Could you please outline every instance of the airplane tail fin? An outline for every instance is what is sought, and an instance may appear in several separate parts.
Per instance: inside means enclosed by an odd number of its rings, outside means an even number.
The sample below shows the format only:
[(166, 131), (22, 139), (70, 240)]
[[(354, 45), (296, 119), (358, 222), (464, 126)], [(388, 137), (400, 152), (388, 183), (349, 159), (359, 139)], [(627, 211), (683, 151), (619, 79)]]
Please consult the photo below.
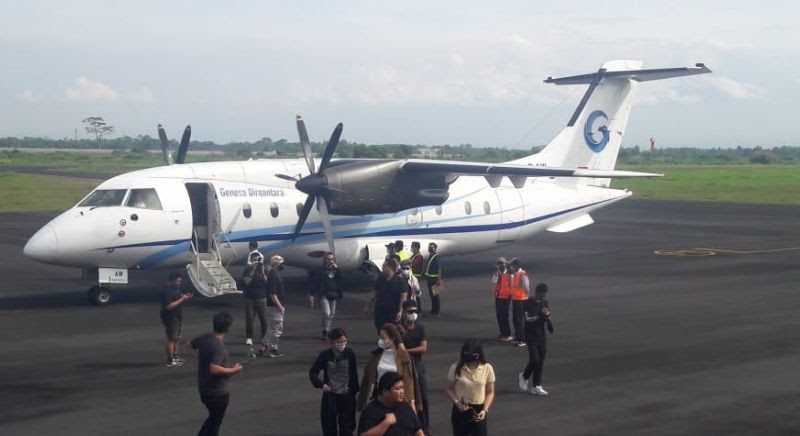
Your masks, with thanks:
[[(587, 90), (565, 128), (539, 153), (510, 162), (516, 164), (570, 168), (586, 168), (592, 170), (614, 170), (622, 138), (626, 130), (632, 104), (638, 83), (642, 82), (712, 72), (703, 64), (697, 64), (692, 68), (642, 69), (642, 61), (624, 60), (606, 61), (597, 72), (574, 76), (546, 79), (544, 83), (552, 83), (558, 85), (589, 85)], [(602, 185), (608, 186), (607, 179), (603, 179)]]

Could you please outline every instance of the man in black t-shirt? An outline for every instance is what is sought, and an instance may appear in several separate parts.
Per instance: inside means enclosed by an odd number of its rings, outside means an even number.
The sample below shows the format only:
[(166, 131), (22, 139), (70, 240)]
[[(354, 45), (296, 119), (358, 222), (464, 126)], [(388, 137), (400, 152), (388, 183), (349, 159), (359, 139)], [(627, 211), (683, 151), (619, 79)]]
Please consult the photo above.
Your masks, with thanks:
[(417, 411), (418, 417), (423, 428), (427, 431), (429, 426), (429, 404), (427, 394), (427, 373), (425, 365), (422, 359), (423, 355), (427, 352), (428, 344), (424, 326), (417, 322), (420, 312), (418, 304), (415, 300), (406, 300), (403, 304), (403, 319), (402, 324), (405, 330), (403, 338), (403, 346), (407, 352), (411, 355), (414, 362), (418, 380), (422, 406), (422, 410)]
[(182, 282), (182, 276), (177, 272), (171, 272), (162, 299), (160, 314), (161, 321), (164, 326), (166, 335), (165, 345), (166, 357), (166, 362), (165, 366), (170, 367), (182, 366), (185, 362), (178, 356), (178, 344), (181, 338), (182, 316), (182, 304), (192, 298), (192, 293), (181, 293), (180, 289)]
[(358, 427), (358, 434), (362, 436), (425, 436), (421, 426), (413, 410), (404, 400), (403, 376), (395, 372), (387, 372), (380, 379), (377, 386), (377, 398), (368, 404), (361, 414)]
[(220, 312), (213, 317), (213, 333), (206, 333), (195, 338), (191, 342), (191, 347), (198, 354), (198, 388), (201, 400), (207, 409), (209, 414), (197, 436), (214, 436), (218, 434), (229, 401), (228, 380), (230, 376), (237, 374), (242, 371), (242, 366), (239, 362), (229, 367), (227, 351), (224, 344), (224, 340), (234, 319), (227, 312)]
[(375, 290), (372, 297), (365, 307), (365, 311), (368, 315), (370, 310), (374, 310), (374, 324), (378, 332), (384, 324), (400, 322), (402, 314), (402, 305), (408, 296), (408, 287), (405, 281), (397, 274), (398, 266), (397, 262), (393, 259), (387, 259), (384, 263), (382, 269), (382, 273), (376, 280), (374, 287)]
[(528, 348), (529, 360), (524, 372), (519, 374), (519, 388), (535, 395), (545, 396), (549, 393), (542, 388), (541, 383), (544, 362), (546, 354), (546, 328), (551, 334), (554, 329), (550, 317), (551, 313), (547, 299), (548, 286), (544, 283), (540, 283), (536, 286), (534, 296), (525, 300), (523, 307), (523, 315), (525, 326), (525, 338)]
[(266, 333), (267, 327), (266, 306), (267, 308), (267, 275), (266, 268), (259, 253), (256, 251), (251, 254), (250, 263), (243, 272), (245, 312), (245, 329), (246, 345), (253, 346), (253, 329), (254, 319), (257, 315), (260, 325), (260, 338), (264, 337)]

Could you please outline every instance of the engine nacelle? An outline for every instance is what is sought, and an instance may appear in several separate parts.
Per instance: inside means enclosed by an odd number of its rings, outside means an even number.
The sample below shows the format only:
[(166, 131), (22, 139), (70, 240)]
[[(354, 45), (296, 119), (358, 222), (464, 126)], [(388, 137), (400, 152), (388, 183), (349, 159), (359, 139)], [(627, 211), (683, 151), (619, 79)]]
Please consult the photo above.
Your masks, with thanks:
[(323, 195), (327, 200), (329, 212), (338, 215), (361, 215), (381, 213), (392, 213), (421, 206), (440, 205), (449, 198), (448, 185), (449, 181), (445, 175), (405, 175), (400, 168), (404, 161), (392, 160), (370, 160), (360, 161), (333, 162), (325, 171), (326, 191)]

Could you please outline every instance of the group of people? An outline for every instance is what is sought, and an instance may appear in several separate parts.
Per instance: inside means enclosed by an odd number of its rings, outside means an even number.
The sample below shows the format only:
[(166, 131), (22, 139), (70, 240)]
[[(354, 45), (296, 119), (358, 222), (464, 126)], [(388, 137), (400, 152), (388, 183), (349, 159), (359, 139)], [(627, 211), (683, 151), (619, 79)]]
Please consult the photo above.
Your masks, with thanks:
[[(387, 245), (387, 255), (364, 312), (372, 314), (378, 340), (359, 379), (356, 354), (348, 345), (348, 333), (342, 328), (332, 328), (337, 302), (342, 296), (342, 278), (333, 252), (324, 254), (318, 285), (308, 294), (311, 304), (319, 303), (322, 310), (321, 332), (330, 347), (320, 352), (308, 371), (312, 385), (321, 390), (320, 420), (323, 435), (350, 435), (357, 428), (360, 435), (406, 434), (426, 435), (430, 424), (427, 370), (423, 357), (428, 350), (425, 328), (419, 321), (422, 310), (420, 280), (426, 282), (431, 300), (431, 316), (440, 314), (439, 293), (443, 284), (436, 243), (429, 244), (427, 260), (421, 255), (418, 241), (411, 244), (412, 253), (405, 252), (401, 241)], [(545, 283), (539, 283), (530, 294), (530, 278), (518, 259), (499, 258), (492, 279), (500, 341), (513, 343), (528, 350), (528, 364), (518, 376), (520, 390), (538, 395), (548, 395), (540, 384), (546, 349), (545, 330), (553, 331)], [(451, 424), (454, 435), (486, 435), (487, 415), (494, 399), (495, 371), (487, 361), (479, 341), (471, 338), (464, 343), (457, 362), (452, 364), (447, 374), (446, 395), (452, 401)], [(279, 271), (283, 268), (283, 258), (272, 255), (268, 267), (256, 244), (252, 244), (242, 279), (245, 301), (245, 342), (252, 346), (255, 317), (260, 321), (261, 345), (258, 353), (275, 358), (283, 355), (278, 346), (283, 327), (286, 294)], [(227, 378), (242, 371), (242, 364), (229, 364), (224, 339), (234, 319), (225, 312), (213, 316), (213, 332), (192, 339), (190, 347), (198, 353), (198, 384), (201, 400), (210, 413), (198, 434), (217, 434), (228, 403)], [(167, 367), (183, 365), (177, 349), (181, 331), (181, 307), (193, 294), (180, 292), (181, 274), (171, 273), (160, 312), (166, 333)], [(512, 312), (513, 336), (509, 322), (509, 308)], [(356, 426), (356, 412), (361, 412)]]
[[(541, 385), (543, 367), (546, 354), (546, 329), (550, 334), (554, 331), (549, 304), (546, 298), (548, 287), (545, 283), (538, 283), (531, 295), (530, 277), (517, 258), (509, 260), (501, 256), (496, 263), (496, 268), (491, 279), (495, 305), (496, 317), (500, 333), (498, 339), (503, 342), (513, 343), (519, 347), (528, 347), (528, 363), (523, 371), (518, 374), (519, 388), (523, 391), (542, 396), (548, 395)], [(509, 322), (509, 307), (511, 311), (514, 329), (513, 336)]]
[(269, 267), (265, 264), (263, 255), (258, 251), (256, 242), (252, 241), (250, 245), (251, 250), (248, 256), (248, 264), (242, 275), (242, 283), (245, 305), (245, 344), (254, 346), (253, 339), (254, 321), (257, 316), (260, 324), (260, 347), (257, 354), (274, 358), (285, 355), (279, 348), (279, 343), (283, 330), (285, 310), (286, 294), (282, 278), (280, 274), (284, 267), (284, 258), (276, 254), (270, 258)]

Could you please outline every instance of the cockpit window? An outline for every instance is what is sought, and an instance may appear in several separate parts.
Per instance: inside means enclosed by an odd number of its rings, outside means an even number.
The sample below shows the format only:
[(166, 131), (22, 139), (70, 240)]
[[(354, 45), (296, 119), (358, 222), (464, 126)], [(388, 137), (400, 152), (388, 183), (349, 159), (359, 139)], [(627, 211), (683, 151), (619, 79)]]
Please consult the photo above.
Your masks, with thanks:
[(163, 210), (158, 195), (154, 189), (132, 189), (129, 197), (126, 206), (130, 207), (157, 210)]
[(97, 189), (77, 206), (84, 207), (98, 207), (119, 206), (121, 205), (127, 191), (126, 189), (108, 190), (103, 190)]

